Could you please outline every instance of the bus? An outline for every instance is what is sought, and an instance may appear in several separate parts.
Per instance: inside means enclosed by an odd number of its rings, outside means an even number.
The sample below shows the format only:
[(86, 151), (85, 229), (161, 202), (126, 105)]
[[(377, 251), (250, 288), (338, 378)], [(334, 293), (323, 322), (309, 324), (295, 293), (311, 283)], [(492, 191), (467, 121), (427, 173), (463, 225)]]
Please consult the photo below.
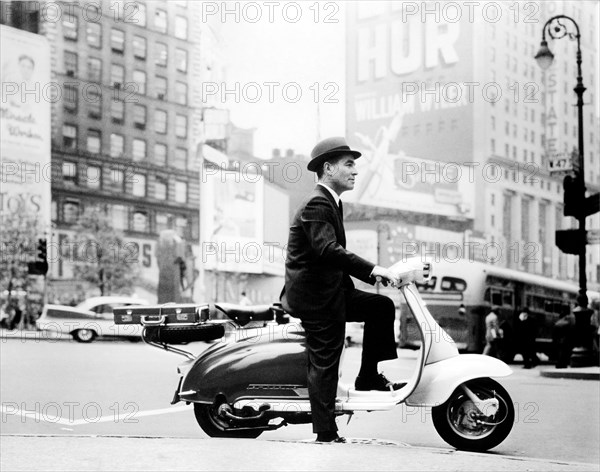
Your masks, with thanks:
[[(553, 359), (552, 333), (554, 324), (563, 313), (570, 313), (576, 302), (578, 285), (528, 273), (467, 260), (433, 262), (431, 278), (417, 286), (431, 313), (440, 325), (453, 339), (460, 351), (482, 353), (485, 343), (485, 318), (493, 306), (498, 308), (497, 314), (504, 333), (503, 360), (510, 362), (518, 352), (517, 339), (514, 329), (518, 318), (520, 308), (527, 306), (537, 325), (536, 351)], [(417, 348), (420, 344), (418, 330), (404, 303), (397, 306), (400, 312), (399, 347)], [(600, 293), (588, 290), (589, 306), (597, 311), (600, 300)]]

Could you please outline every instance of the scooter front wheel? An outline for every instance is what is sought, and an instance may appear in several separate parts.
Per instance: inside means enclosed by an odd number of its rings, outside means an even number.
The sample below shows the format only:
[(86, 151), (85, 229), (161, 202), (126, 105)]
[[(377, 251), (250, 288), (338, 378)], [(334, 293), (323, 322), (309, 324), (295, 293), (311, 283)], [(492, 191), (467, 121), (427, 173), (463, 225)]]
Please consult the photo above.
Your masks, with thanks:
[(194, 411), (197, 422), (203, 431), (210, 437), (223, 438), (247, 438), (252, 439), (256, 438), (262, 433), (262, 429), (249, 428), (245, 429), (232, 429), (228, 421), (220, 415), (218, 406), (198, 403), (194, 403)]
[(514, 422), (514, 406), (508, 392), (497, 382), (489, 378), (480, 378), (464, 383), (481, 401), (494, 398), (498, 400), (498, 409), (493, 415), (487, 415), (480, 411), (461, 386), (455, 390), (447, 401), (440, 405), (432, 408), (432, 417), (434, 425), (439, 435), (448, 443), (458, 449), (474, 451), (486, 451), (498, 445), (507, 437), (511, 430)]

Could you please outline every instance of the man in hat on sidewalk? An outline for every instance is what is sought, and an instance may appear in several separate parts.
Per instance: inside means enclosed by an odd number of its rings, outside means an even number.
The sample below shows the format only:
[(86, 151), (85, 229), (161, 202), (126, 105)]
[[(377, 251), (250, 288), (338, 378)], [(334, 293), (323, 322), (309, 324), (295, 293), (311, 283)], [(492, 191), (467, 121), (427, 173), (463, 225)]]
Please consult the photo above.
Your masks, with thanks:
[(349, 148), (344, 138), (328, 138), (318, 143), (312, 151), (308, 170), (317, 173), (318, 182), (314, 190), (305, 199), (295, 214), (290, 229), (287, 250), (285, 284), (281, 298), (283, 307), (294, 316), (300, 318), (306, 334), (308, 357), (308, 386), (314, 431), (318, 442), (346, 442), (338, 436), (335, 418), (335, 406), (340, 358), (344, 342), (346, 322), (365, 322), (361, 367), (354, 386), (358, 390), (382, 390), (398, 389), (405, 385), (391, 382), (376, 370), (379, 361), (397, 358), (394, 333), (395, 305), (389, 297), (356, 290), (350, 276), (373, 285), (378, 280), (385, 283), (395, 281), (395, 276), (390, 270), (376, 265), (347, 250), (340, 194), (354, 188), (357, 173), (355, 162), (362, 154)]

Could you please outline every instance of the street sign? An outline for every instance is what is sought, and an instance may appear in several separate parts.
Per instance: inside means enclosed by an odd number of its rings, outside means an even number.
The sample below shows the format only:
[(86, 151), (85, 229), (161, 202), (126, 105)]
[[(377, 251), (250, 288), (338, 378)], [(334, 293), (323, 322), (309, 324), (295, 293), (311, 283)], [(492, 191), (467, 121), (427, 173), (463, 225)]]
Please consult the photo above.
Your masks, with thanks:
[(600, 230), (588, 230), (586, 236), (587, 245), (588, 244), (600, 244)]
[(555, 153), (549, 156), (548, 157), (548, 169), (551, 175), (555, 174), (573, 172), (573, 161), (571, 156), (567, 153), (563, 152), (564, 153)]

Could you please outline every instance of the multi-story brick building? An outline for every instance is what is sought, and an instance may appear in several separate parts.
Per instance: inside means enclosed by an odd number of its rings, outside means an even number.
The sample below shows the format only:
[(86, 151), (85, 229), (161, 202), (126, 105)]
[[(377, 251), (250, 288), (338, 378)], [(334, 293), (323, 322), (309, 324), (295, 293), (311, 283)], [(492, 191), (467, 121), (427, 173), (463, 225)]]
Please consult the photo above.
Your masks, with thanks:
[[(141, 269), (141, 284), (154, 291), (157, 281), (156, 242), (162, 229), (175, 229), (183, 238), (196, 246), (199, 240), (199, 169), (195, 150), (201, 133), (202, 121), (200, 97), (193, 93), (193, 85), (206, 70), (199, 54), (204, 25), (198, 19), (198, 2), (116, 2), (107, 0), (100, 2), (3, 2), (2, 19), (4, 23), (44, 35), (51, 45), (52, 80), (59, 91), (52, 104), (52, 204), (53, 242), (62, 249), (69, 237), (69, 229), (84, 209), (91, 205), (100, 205), (109, 213), (115, 228), (122, 231), (138, 250)], [(74, 291), (70, 261), (75, 255), (64, 253), (51, 267), (49, 279), (51, 285)]]

